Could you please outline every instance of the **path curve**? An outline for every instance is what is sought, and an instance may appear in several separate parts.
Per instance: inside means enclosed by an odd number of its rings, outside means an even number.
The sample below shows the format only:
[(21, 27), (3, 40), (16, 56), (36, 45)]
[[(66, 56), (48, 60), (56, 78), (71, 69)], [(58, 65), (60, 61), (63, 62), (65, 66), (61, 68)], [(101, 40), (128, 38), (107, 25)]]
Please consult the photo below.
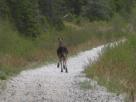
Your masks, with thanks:
[[(62, 73), (61, 74), (60, 69), (56, 68), (56, 64), (50, 64), (36, 69), (24, 71), (15, 77), (12, 78), (6, 82), (6, 88), (2, 91), (0, 93), (0, 102), (124, 102), (124, 99), (122, 95), (118, 95), (114, 93), (111, 93), (107, 92), (106, 88), (103, 87), (98, 85), (97, 82), (90, 79), (85, 78), (84, 74), (81, 72), (84, 70), (85, 66), (89, 64), (89, 59), (93, 62), (98, 59), (99, 55), (102, 51), (104, 47), (104, 45), (103, 45), (84, 52), (82, 52), (75, 56), (68, 59), (68, 67), (69, 73)], [(84, 86), (87, 87), (87, 85), (90, 89), (81, 88)], [(111, 45), (115, 45), (115, 42), (114, 44)]]

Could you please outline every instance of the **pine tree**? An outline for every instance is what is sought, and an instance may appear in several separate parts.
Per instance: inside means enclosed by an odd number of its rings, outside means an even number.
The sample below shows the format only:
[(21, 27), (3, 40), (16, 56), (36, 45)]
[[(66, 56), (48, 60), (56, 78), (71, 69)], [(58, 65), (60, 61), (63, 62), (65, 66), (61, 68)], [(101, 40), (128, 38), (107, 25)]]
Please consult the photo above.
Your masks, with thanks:
[(16, 26), (20, 32), (22, 32), (25, 36), (29, 36), (36, 37), (39, 33), (38, 27), (39, 29), (38, 21), (39, 23), (38, 14), (39, 14), (38, 7), (38, 1), (36, 0), (8, 0), (8, 2), (11, 12), (11, 14)]

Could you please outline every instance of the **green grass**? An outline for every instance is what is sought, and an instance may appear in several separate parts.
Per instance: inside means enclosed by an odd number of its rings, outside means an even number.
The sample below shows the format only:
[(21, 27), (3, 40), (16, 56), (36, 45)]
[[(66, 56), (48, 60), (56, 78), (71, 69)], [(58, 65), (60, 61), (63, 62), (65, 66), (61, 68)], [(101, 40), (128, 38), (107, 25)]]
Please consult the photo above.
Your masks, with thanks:
[(132, 36), (128, 38), (128, 41), (123, 44), (123, 43), (118, 46), (114, 48), (107, 48), (104, 53), (97, 62), (86, 69), (85, 72), (88, 78), (89, 77), (90, 77), (98, 81), (99, 83), (100, 84), (106, 86), (109, 90), (110, 91), (116, 92), (118, 93), (125, 92), (129, 94), (133, 92), (135, 93), (136, 91), (136, 52), (136, 36)]
[(117, 46), (113, 48), (109, 48), (109, 47), (105, 49), (104, 54), (100, 56), (100, 58), (97, 62), (92, 65), (88, 66), (88, 67), (85, 71), (87, 77), (92, 78), (95, 80), (97, 80), (99, 84), (105, 86), (110, 91), (118, 93), (122, 93), (124, 92), (128, 94), (129, 98), (128, 100), (134, 102), (134, 98), (136, 95), (136, 32), (135, 25), (136, 23), (134, 22), (136, 19), (136, 10), (135, 8), (132, 14), (131, 13), (129, 19), (125, 20), (125, 21), (117, 15), (112, 21), (114, 22), (110, 23), (114, 25), (114, 31), (116, 31), (116, 33), (113, 33), (117, 36), (120, 36), (123, 32), (127, 41), (124, 43), (122, 43)]
[[(58, 31), (57, 31), (53, 29), (49, 29), (45, 32), (41, 32), (41, 34), (38, 38), (34, 39), (26, 38), (22, 36), (20, 36), (20, 34), (14, 27), (11, 23), (5, 20), (0, 20), (1, 21), (0, 26), (0, 71), (4, 74), (0, 74), (0, 79), (4, 79), (8, 78), (8, 76), (16, 74), (25, 69), (29, 69), (31, 65), (37, 65), (57, 60), (56, 52), (57, 44), (58, 46), (57, 41), (58, 37), (62, 36), (64, 39), (70, 51), (70, 55), (76, 54), (78, 52), (82, 50), (89, 49), (98, 45), (106, 43), (110, 41), (116, 40), (127, 35), (121, 30), (117, 32), (116, 31), (116, 26), (113, 25), (113, 22), (118, 22), (118, 18), (114, 19), (110, 22), (102, 21), (96, 22), (96, 21), (91, 23), (87, 21), (84, 20), (79, 23), (81, 24), (76, 24), (72, 22), (64, 22), (65, 26), (64, 30)], [(118, 26), (123, 26), (119, 24), (118, 24)]]

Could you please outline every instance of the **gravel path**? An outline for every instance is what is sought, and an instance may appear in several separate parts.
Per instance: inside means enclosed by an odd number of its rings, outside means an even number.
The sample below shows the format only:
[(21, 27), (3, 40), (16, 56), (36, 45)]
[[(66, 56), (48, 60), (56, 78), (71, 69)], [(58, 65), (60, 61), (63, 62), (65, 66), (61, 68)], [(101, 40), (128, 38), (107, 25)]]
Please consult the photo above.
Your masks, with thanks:
[(21, 72), (20, 74), (15, 77), (12, 78), (6, 82), (5, 89), (2, 91), (0, 91), (0, 102), (124, 102), (124, 99), (122, 95), (118, 95), (114, 93), (111, 93), (107, 92), (106, 88), (103, 87), (98, 85), (97, 82), (94, 81), (90, 79), (85, 78), (84, 74), (82, 72), (87, 64), (89, 63), (89, 58), (93, 63), (99, 56), (99, 55), (104, 47), (105, 46), (99, 46), (99, 47), (80, 53), (76, 56), (72, 57), (68, 59), (68, 67), (69, 73), (61, 73), (59, 69), (56, 66), (56, 64), (50, 64), (37, 69), (29, 70)]

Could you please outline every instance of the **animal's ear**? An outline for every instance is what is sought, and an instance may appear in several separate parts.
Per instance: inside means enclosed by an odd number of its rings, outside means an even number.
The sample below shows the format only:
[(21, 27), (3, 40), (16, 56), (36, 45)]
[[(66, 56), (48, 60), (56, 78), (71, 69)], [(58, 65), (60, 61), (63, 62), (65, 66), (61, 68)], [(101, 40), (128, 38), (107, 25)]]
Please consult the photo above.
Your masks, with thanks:
[(59, 41), (64, 39), (61, 37), (58, 38)]

